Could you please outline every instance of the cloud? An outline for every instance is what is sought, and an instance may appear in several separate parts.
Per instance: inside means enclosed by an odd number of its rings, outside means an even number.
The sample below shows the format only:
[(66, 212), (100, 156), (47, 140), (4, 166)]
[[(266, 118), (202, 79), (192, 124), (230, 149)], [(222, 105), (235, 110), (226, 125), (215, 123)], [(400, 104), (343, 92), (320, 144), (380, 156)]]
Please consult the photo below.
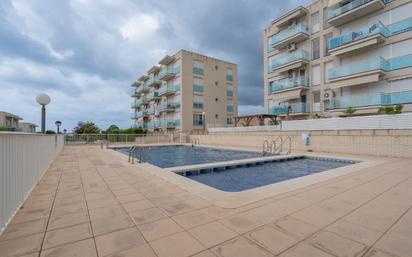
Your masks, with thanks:
[(114, 122), (121, 127), (130, 127), (130, 99), (128, 92), (131, 83), (166, 54), (171, 54), (182, 48), (237, 63), (239, 71), (239, 105), (240, 114), (246, 114), (262, 112), (263, 98), (263, 51), (262, 47), (263, 29), (278, 15), (301, 4), (306, 5), (308, 0), (283, 1), (265, 0), (258, 1), (242, 0), (215, 0), (199, 1), (183, 0), (169, 1), (129, 0), (109, 1), (67, 0), (59, 1), (47, 0), (41, 1), (1, 0), (0, 8), (0, 109), (16, 113), (27, 120), (39, 123), (39, 107), (34, 100), (37, 93), (47, 92), (53, 100), (48, 107), (48, 125), (53, 126), (55, 120), (60, 119), (69, 130), (79, 120), (92, 120), (104, 129)]

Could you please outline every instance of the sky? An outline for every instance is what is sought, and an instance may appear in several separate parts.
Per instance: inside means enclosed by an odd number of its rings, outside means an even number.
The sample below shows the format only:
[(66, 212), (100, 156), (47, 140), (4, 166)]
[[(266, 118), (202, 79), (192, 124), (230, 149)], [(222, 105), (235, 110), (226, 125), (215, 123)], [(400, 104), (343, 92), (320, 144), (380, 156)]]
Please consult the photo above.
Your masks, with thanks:
[(122, 128), (128, 128), (132, 125), (130, 104), (132, 100), (129, 94), (130, 86), (140, 76), (167, 54), (173, 54), (179, 50), (184, 49), (236, 63), (238, 64), (238, 87), (239, 115), (263, 112), (263, 30), (270, 25), (271, 21), (283, 13), (300, 5), (307, 5), (310, 0), (294, 0), (290, 1), (270, 0), (160, 0), (154, 1), (142, 0), (0, 0), (0, 111), (7, 111), (18, 115), (26, 121), (40, 124), (40, 107), (34, 99), (39, 93), (47, 93), (51, 98), (51, 102), (47, 107), (47, 129), (55, 129), (54, 123), (57, 119), (63, 122), (62, 128), (71, 131), (78, 121), (93, 121), (102, 129), (106, 129), (109, 125), (115, 124)]

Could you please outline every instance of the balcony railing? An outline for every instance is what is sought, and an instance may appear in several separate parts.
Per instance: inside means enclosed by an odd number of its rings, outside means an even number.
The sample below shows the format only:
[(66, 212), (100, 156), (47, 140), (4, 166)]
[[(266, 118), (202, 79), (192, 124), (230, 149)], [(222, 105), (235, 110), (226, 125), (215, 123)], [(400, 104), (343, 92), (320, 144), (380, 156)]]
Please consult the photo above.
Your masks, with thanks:
[(379, 93), (371, 94), (346, 97), (342, 97), (338, 99), (330, 101), (330, 109), (336, 109), (354, 107), (380, 106), (401, 104), (405, 104), (412, 103), (412, 91), (403, 91), (405, 92), (387, 93)]
[(137, 92), (142, 93), (149, 91), (149, 88), (146, 84), (141, 86), (137, 89), (140, 90)]
[(193, 84), (193, 91), (196, 92), (203, 92), (204, 90), (204, 86), (203, 85)]
[(328, 45), (329, 49), (333, 49), (352, 42), (365, 38), (378, 34), (380, 34), (385, 37), (387, 37), (391, 34), (388, 28), (380, 22), (378, 22), (368, 27), (355, 32), (353, 32), (343, 35), (339, 37), (333, 38), (329, 40)]
[(231, 81), (233, 81), (233, 75), (229, 74), (226, 75), (226, 80)]
[(229, 105), (228, 107), (227, 105), (227, 112), (233, 112), (234, 109), (233, 106)]
[(154, 76), (156, 77), (153, 77), (146, 81), (145, 86), (149, 86), (148, 87), (155, 85), (160, 85), (161, 83), (161, 82), (158, 77), (159, 76)]
[(203, 109), (204, 105), (203, 103), (197, 102), (193, 102), (193, 108), (196, 109)]
[(380, 70), (386, 72), (405, 68), (412, 67), (412, 53), (411, 55), (407, 55), (394, 58), (386, 60), (381, 57), (353, 64), (346, 65), (336, 68), (328, 70), (328, 77), (330, 80), (362, 73), (376, 70)]
[(225, 91), (227, 92), (227, 97), (232, 97), (233, 95), (233, 90), (229, 90)]
[(203, 75), (204, 73), (204, 72), (203, 68), (195, 67), (193, 67), (193, 72), (194, 74)]
[(162, 111), (171, 110), (175, 110), (179, 108), (180, 108), (180, 102), (176, 102), (174, 103), (165, 103), (161, 104), (159, 108), (161, 112)]
[(275, 35), (271, 37), (270, 41), (270, 45), (272, 46), (277, 44), (291, 37), (300, 33), (303, 33), (308, 35), (309, 33), (307, 26), (301, 23), (297, 24), (297, 25), (282, 31)]
[(160, 79), (167, 80), (173, 77), (180, 72), (180, 67), (174, 67), (172, 68), (166, 69), (159, 72), (158, 77)]
[(270, 72), (279, 67), (299, 60), (303, 60), (308, 61), (309, 59), (309, 55), (307, 51), (303, 50), (299, 50), (291, 53), (287, 54), (286, 54), (274, 59), (272, 62), (272, 64), (269, 70)]
[(390, 65), (388, 61), (381, 57), (377, 58), (368, 60), (357, 63), (346, 65), (344, 65), (338, 68), (330, 69), (329, 68), (328, 75), (329, 80), (331, 80), (339, 78), (344, 77), (371, 71), (378, 70), (385, 71), (389, 70)]
[(164, 128), (174, 128), (180, 126), (180, 120), (176, 119), (177, 120), (160, 120), (159, 125), (159, 127)]
[[(327, 13), (327, 19), (330, 20), (355, 9), (366, 4), (373, 1), (374, 0), (354, 0), (342, 6), (338, 6), (334, 8), (329, 9), (329, 10)], [(393, 0), (383, 0), (382, 2), (386, 4), (392, 1)]]
[(180, 85), (174, 85), (172, 86), (164, 86), (159, 88), (158, 92), (159, 96), (161, 96), (165, 94), (172, 94), (178, 92), (180, 89)]
[(299, 78), (291, 79), (287, 79), (280, 81), (274, 82), (271, 87), (270, 90), (269, 94), (273, 93), (274, 92), (289, 89), (299, 87), (308, 87), (309, 83), (308, 78), (306, 77), (297, 77)]
[(270, 110), (270, 114), (277, 115), (293, 114), (300, 113), (308, 113), (310, 112), (310, 108), (308, 103), (294, 103), (296, 104), (291, 104), (283, 106), (276, 106), (271, 108)]
[(153, 91), (148, 94), (146, 96), (148, 100), (152, 100), (156, 98), (159, 98), (159, 95), (157, 91)]

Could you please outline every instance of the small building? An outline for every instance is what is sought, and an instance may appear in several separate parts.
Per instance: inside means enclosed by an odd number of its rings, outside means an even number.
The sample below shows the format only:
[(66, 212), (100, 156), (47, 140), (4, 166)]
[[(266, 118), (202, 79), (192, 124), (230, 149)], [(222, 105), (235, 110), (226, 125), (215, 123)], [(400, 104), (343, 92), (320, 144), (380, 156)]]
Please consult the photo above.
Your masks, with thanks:
[(19, 120), (22, 120), (22, 118), (14, 114), (2, 111), (0, 111), (0, 130), (13, 131), (20, 131), (19, 126)]
[(266, 114), (256, 114), (252, 115), (238, 116), (234, 117), (234, 123), (235, 127), (246, 126), (262, 126), (267, 124), (271, 124), (272, 125), (277, 124), (277, 117), (276, 115)]
[(18, 126), (21, 131), (21, 132), (30, 133), (36, 133), (36, 129), (37, 125), (33, 123), (27, 122), (19, 122)]

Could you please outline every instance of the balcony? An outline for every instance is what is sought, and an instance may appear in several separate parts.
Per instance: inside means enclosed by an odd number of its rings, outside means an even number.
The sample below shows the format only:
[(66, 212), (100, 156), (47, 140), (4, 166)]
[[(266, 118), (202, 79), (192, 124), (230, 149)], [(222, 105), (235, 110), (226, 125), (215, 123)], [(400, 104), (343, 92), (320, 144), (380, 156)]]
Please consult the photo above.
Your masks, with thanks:
[(157, 112), (156, 111), (154, 107), (149, 107), (151, 108), (146, 109), (147, 115), (153, 115)]
[(175, 85), (171, 86), (163, 86), (159, 88), (158, 92), (159, 96), (165, 96), (172, 95), (179, 91), (180, 89), (180, 85)]
[(160, 71), (158, 75), (159, 80), (162, 80), (167, 81), (175, 77), (175, 75), (179, 73), (180, 72), (180, 68), (179, 67), (175, 67), (175, 68), (168, 69)]
[(378, 44), (384, 42), (386, 37), (390, 36), (390, 32), (388, 28), (380, 22), (374, 24), (358, 31), (349, 33), (335, 38), (330, 39), (328, 43), (329, 53), (335, 55), (341, 55), (354, 52), (362, 49), (366, 50), (368, 47), (377, 45)]
[(330, 9), (327, 14), (327, 20), (331, 25), (335, 26), (339, 26), (346, 23), (357, 19), (368, 14), (372, 13), (384, 8), (385, 4), (391, 0), (354, 0), (342, 5), (338, 5)]
[(157, 76), (153, 77), (146, 81), (148, 82), (144, 83), (146, 84), (144, 85), (149, 87), (161, 85), (162, 82), (159, 80)]
[(140, 93), (141, 94), (139, 90), (140, 89), (135, 88), (131, 88), (130, 92), (129, 90), (131, 97), (137, 98), (140, 97)]
[(227, 97), (233, 97), (233, 90), (228, 90), (226, 91), (227, 93)]
[(272, 47), (278, 50), (280, 50), (284, 48), (290, 44), (300, 42), (305, 40), (309, 37), (309, 33), (308, 28), (303, 24), (301, 23), (297, 24), (297, 25), (282, 31), (275, 35), (271, 37), (271, 41), (270, 43)]
[(300, 6), (289, 12), (273, 21), (272, 20), (272, 25), (276, 26), (279, 28), (288, 25), (288, 24), (291, 20), (296, 19), (303, 16), (307, 14), (308, 10), (305, 8), (301, 6)]
[(134, 100), (131, 104), (131, 108), (134, 109), (138, 108), (139, 107), (141, 103), (141, 99), (137, 99), (139, 100)]
[(160, 120), (159, 123), (159, 127), (168, 129), (172, 129), (177, 127), (180, 126), (180, 120)]
[(306, 114), (310, 112), (310, 108), (308, 103), (294, 103), (292, 104), (288, 104), (284, 106), (277, 106), (270, 108), (269, 113), (273, 115), (288, 115), (292, 114), (296, 115), (297, 114)]
[(147, 116), (147, 112), (145, 111), (142, 111), (138, 112), (132, 113), (132, 119), (137, 119)]
[(291, 79), (287, 79), (280, 81), (274, 82), (271, 87), (270, 90), (269, 94), (286, 91), (298, 89), (305, 89), (309, 87), (309, 82), (307, 77), (303, 77), (299, 78)]
[(226, 80), (229, 81), (233, 81), (233, 75), (229, 74), (226, 75)]
[(160, 105), (160, 109), (159, 107), (160, 112), (169, 112), (174, 111), (180, 108), (180, 102), (177, 102), (173, 103), (164, 103)]
[(158, 93), (157, 91), (153, 91), (148, 94), (146, 96), (149, 101), (153, 100), (157, 100), (161, 98)]
[(346, 109), (350, 107), (373, 107), (390, 105), (403, 104), (407, 104), (412, 103), (412, 91), (403, 91), (405, 92), (387, 93), (379, 93), (363, 95), (358, 95), (347, 97), (342, 97), (338, 99), (330, 101), (330, 109)]
[(200, 102), (193, 102), (193, 108), (196, 109), (203, 109), (204, 108), (204, 104)]
[(141, 85), (143, 86), (139, 87), (138, 91), (140, 94), (148, 92), (150, 90), (148, 86), (145, 84), (146, 85)]
[(380, 77), (386, 73), (386, 71), (390, 70), (390, 62), (381, 57), (377, 58), (364, 61), (357, 63), (353, 63), (329, 70), (328, 72), (328, 76), (331, 88), (337, 88), (376, 82), (380, 80)]
[(227, 112), (233, 112), (234, 110), (233, 106), (229, 105), (227, 107)]
[(203, 75), (204, 73), (204, 72), (203, 68), (197, 67), (193, 67), (193, 73), (199, 75)]
[(309, 53), (304, 50), (298, 50), (296, 51), (291, 53), (285, 54), (274, 59), (268, 71), (271, 72), (281, 73), (293, 69), (295, 69), (307, 64), (309, 60)]

